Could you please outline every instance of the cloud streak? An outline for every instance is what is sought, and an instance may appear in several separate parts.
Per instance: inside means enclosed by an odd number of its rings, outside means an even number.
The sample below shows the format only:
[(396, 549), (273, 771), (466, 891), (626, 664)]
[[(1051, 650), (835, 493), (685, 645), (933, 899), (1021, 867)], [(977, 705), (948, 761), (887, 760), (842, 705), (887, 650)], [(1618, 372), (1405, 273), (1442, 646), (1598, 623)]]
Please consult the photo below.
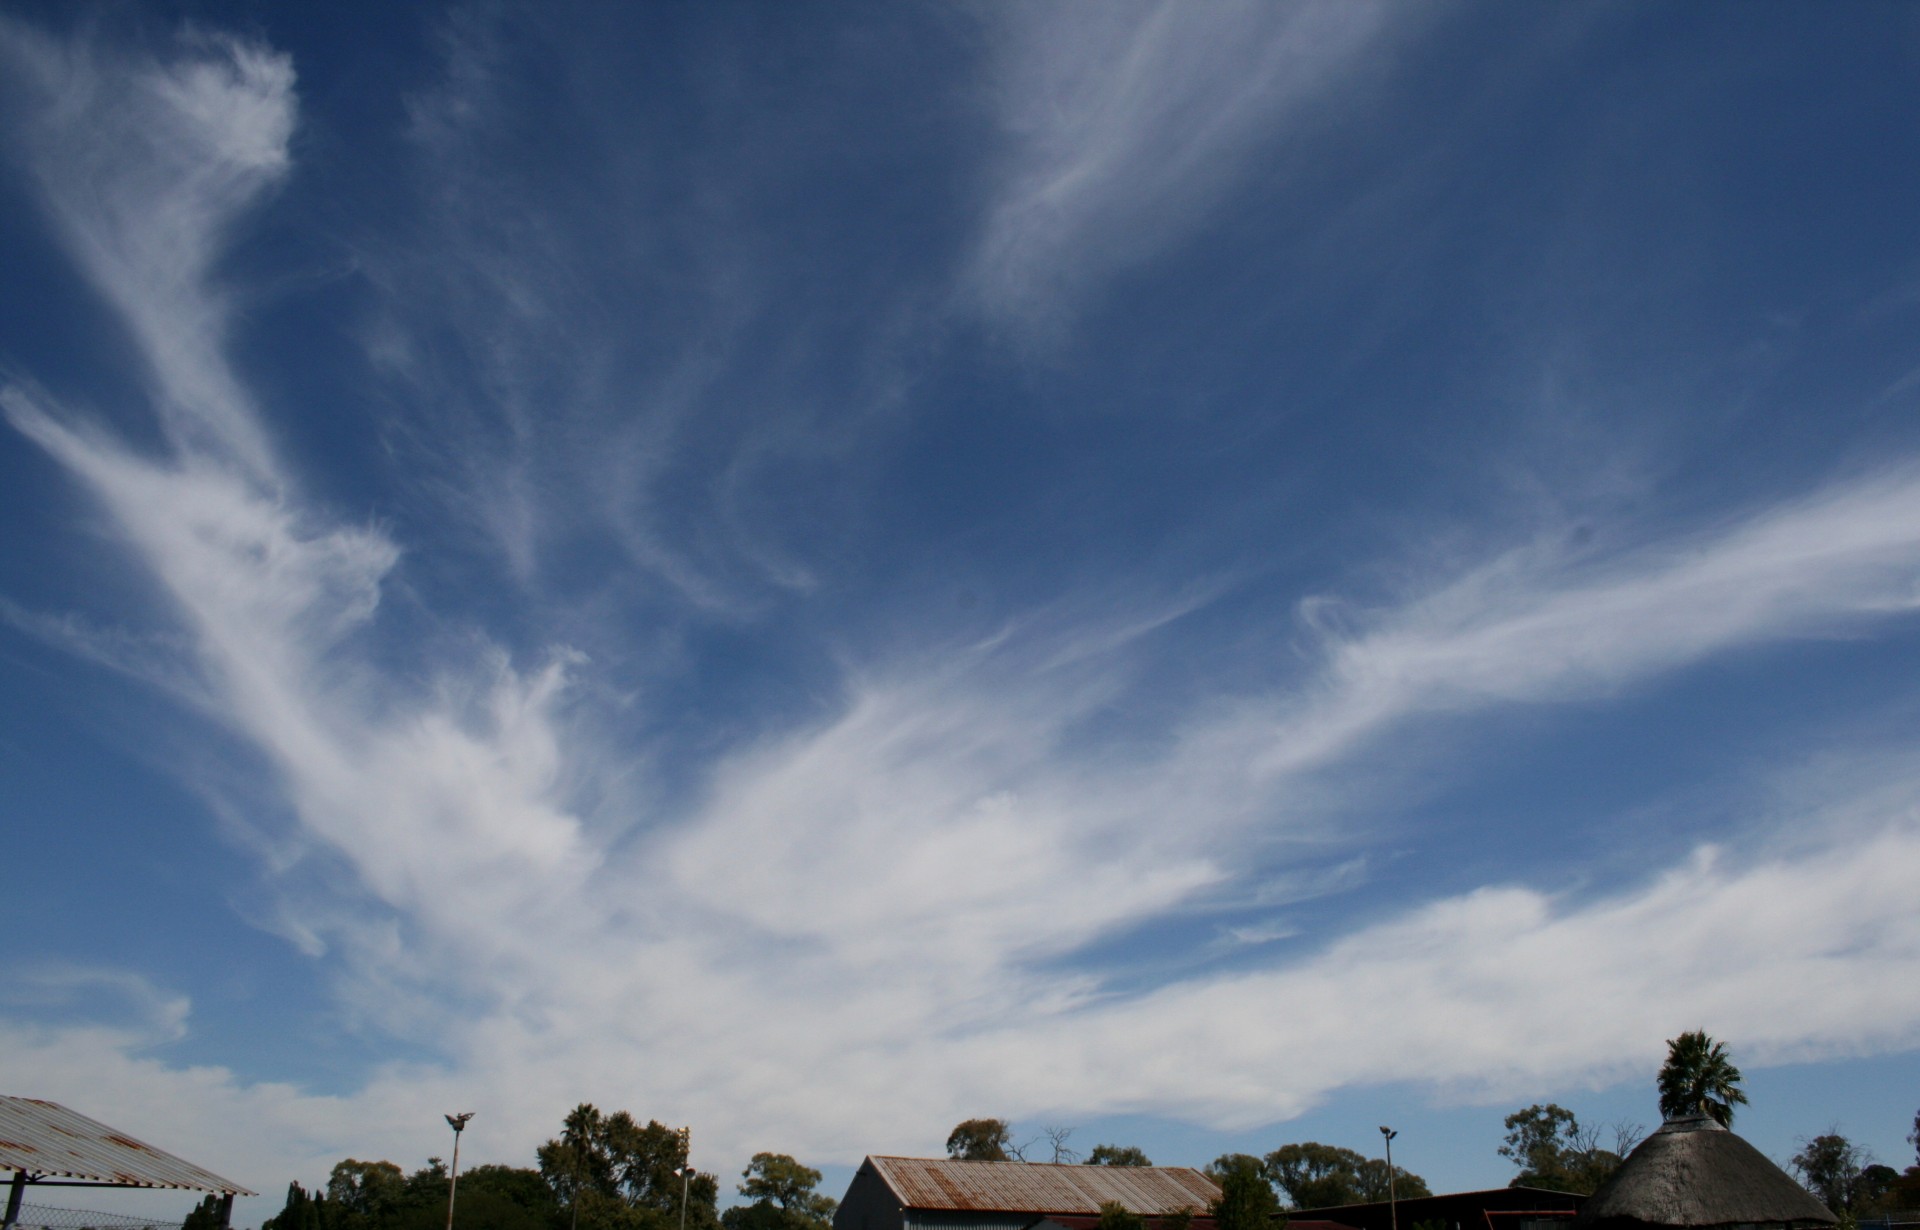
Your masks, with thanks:
[(288, 147), (295, 121), (291, 59), (254, 44), (216, 36), (205, 39), (202, 53), (168, 66), (142, 57), (122, 58), (109, 69), (84, 44), (66, 48), (10, 21), (0, 29), (0, 45), (24, 89), (34, 95), (33, 120), (21, 132), (47, 211), (66, 247), (121, 318), (154, 376), (156, 407), (175, 444), (219, 455), (259, 482), (272, 473), (271, 451), (250, 398), (234, 377), (222, 353), (231, 321), (228, 303), (212, 275), (237, 219), (284, 179), (291, 165)]
[(969, 278), (985, 305), (1029, 324), (1045, 323), (1089, 285), (1149, 258), (1202, 224), (1225, 190), (1250, 170), (1281, 133), (1313, 116), (1389, 33), (1390, 8), (1369, 3), (1218, 4), (1199, 9), (1166, 1), (1089, 7), (994, 9), (994, 104), (1010, 147)]
[(1337, 758), (1394, 724), (1419, 715), (1460, 714), (1502, 705), (1554, 702), (1607, 695), (1737, 647), (1859, 634), (1877, 621), (1908, 615), (1920, 606), (1920, 473), (1904, 466), (1846, 480), (1710, 530), (1617, 553), (1569, 553), (1563, 542), (1547, 541), (1510, 551), (1402, 604), (1376, 612), (1343, 612), (1337, 602), (1310, 601), (1304, 611), (1325, 637), (1326, 670), (1299, 710), (1255, 716), (1205, 732), (1256, 757), (1263, 773), (1284, 774)]
[[(118, 1086), (133, 1130), (176, 1102), (207, 1108), (180, 1128), (244, 1160), (243, 1180), (269, 1190), (289, 1166), (405, 1142), (365, 1126), (420, 1116), (484, 1080), (507, 1152), (524, 1155), (576, 1097), (604, 1095), (703, 1130), (698, 1147), (735, 1157), (775, 1141), (825, 1158), (937, 1144), (932, 1132), (966, 1112), (1172, 1113), (1232, 1125), (1296, 1113), (1344, 1085), (1401, 1078), (1493, 1096), (1550, 1076), (1601, 1079), (1647, 1063), (1676, 1016), (1714, 1019), (1764, 1058), (1920, 1042), (1920, 923), (1910, 906), (1920, 835), (1904, 806), (1854, 813), (1859, 781), (1750, 829), (1748, 840), (1583, 900), (1509, 883), (1418, 905), (1342, 937), (1283, 947), (1284, 921), (1239, 927), (1266, 964), (1213, 969), (1127, 992), (1084, 957), (1095, 943), (1287, 874), (1332, 890), (1352, 881), (1271, 853), (1299, 835), (1348, 860), (1360, 835), (1322, 832), (1309, 786), (1417, 721), (1604, 694), (1653, 682), (1740, 646), (1863, 631), (1910, 615), (1920, 566), (1920, 478), (1901, 468), (1843, 482), (1718, 527), (1609, 553), (1546, 544), (1503, 554), (1327, 632), (1298, 680), (1113, 737), (1101, 720), (1140, 700), (1137, 669), (1194, 605), (1135, 601), (1062, 632), (1022, 628), (974, 645), (919, 642), (887, 662), (853, 660), (809, 718), (710, 752), (685, 802), (655, 805), (643, 747), (620, 749), (620, 715), (579, 695), (596, 668), (554, 636), (536, 662), (518, 664), (476, 627), (464, 652), (392, 670), (386, 601), (410, 564), (395, 532), (347, 522), (304, 494), (274, 459), (263, 417), (227, 359), (230, 317), (214, 273), (244, 210), (286, 177), (296, 110), (291, 64), (255, 44), (203, 39), (168, 60), (125, 62), (90, 44), (62, 47), (8, 25), (2, 42), (39, 91), (27, 145), (56, 232), (150, 362), (167, 447), (152, 457), (22, 387), (0, 394), (7, 420), (91, 491), (171, 602), (203, 706), (254, 749), (310, 851), (346, 869), (339, 891), (287, 902), (294, 929), (328, 945), (342, 999), (382, 1028), (439, 1046), (434, 1065), (387, 1065), (338, 1098), (142, 1058), (150, 1032), (4, 1025), (4, 1062), (54, 1096)], [(995, 301), (1019, 305), (1050, 279), (1105, 272), (1198, 222), (1237, 158), (1379, 36), (1379, 9), (1312, 5), (1287, 8), (1033, 10), (1018, 21), (1113, 23), (1052, 67), (1070, 31), (1039, 31), (1008, 78), (1017, 114), (1036, 118), (981, 259)], [(598, 815), (587, 801), (606, 794), (649, 801), (640, 815)], [(1164, 221), (1114, 256), (1097, 250), (1147, 215)], [(1219, 47), (1235, 48), (1241, 72), (1201, 71)], [(1797, 850), (1766, 834), (1791, 823), (1808, 835)]]

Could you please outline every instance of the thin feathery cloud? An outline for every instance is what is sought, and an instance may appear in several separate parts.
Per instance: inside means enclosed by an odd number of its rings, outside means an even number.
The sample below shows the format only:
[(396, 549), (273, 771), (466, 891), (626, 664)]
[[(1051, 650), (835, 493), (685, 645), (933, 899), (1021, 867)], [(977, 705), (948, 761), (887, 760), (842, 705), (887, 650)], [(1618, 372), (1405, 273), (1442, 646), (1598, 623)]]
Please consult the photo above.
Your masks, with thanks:
[(32, 119), (17, 137), (26, 146), (49, 219), (99, 292), (116, 308), (153, 373), (156, 406), (174, 444), (219, 454), (262, 482), (273, 473), (272, 451), (252, 403), (221, 354), (232, 314), (214, 272), (239, 217), (285, 178), (291, 165), (288, 151), (295, 115), (293, 68), (289, 57), (238, 39), (208, 36), (195, 52), (171, 64), (85, 46), (61, 47), (30, 28), (0, 21), (0, 53), (32, 96)]
[(1606, 557), (1574, 557), (1558, 542), (1545, 542), (1507, 552), (1400, 605), (1376, 612), (1351, 612), (1337, 627), (1321, 599), (1309, 604), (1309, 619), (1323, 630), (1326, 668), (1295, 700), (1277, 707), (1249, 706), (1234, 718), (1195, 731), (1196, 742), (1223, 741), (1222, 755), (1251, 755), (1262, 774), (1281, 776), (1339, 760), (1396, 724), (1419, 715), (1464, 714), (1497, 706), (1557, 702), (1607, 695), (1737, 648), (1799, 639), (1858, 635), (1881, 621), (1909, 616), (1920, 606), (1920, 472), (1903, 465), (1836, 483), (1719, 526)]
[(0, 1006), (11, 1015), (25, 1013), (33, 1016), (84, 1020), (91, 1026), (115, 1018), (123, 1020), (129, 1037), (143, 1037), (148, 1047), (178, 1040), (186, 1035), (192, 1003), (186, 996), (168, 992), (135, 971), (50, 961), (12, 964), (7, 970), (4, 989), (0, 989)]
[[(1905, 809), (1849, 820), (1848, 840), (1794, 853), (1712, 853), (1587, 902), (1506, 885), (1431, 903), (1254, 972), (1210, 973), (1126, 996), (1072, 959), (1099, 939), (1258, 882), (1327, 892), (1352, 880), (1304, 873), (1261, 843), (1314, 823), (1301, 785), (1417, 718), (1584, 696), (1657, 678), (1736, 647), (1891, 623), (1911, 615), (1920, 550), (1920, 484), (1904, 469), (1843, 483), (1721, 529), (1598, 560), (1516, 553), (1363, 620), (1364, 631), (1331, 640), (1302, 683), (1257, 695), (1225, 720), (1208, 710), (1118, 749), (1098, 731), (1182, 603), (1117, 604), (1105, 626), (1013, 632), (961, 661), (940, 644), (881, 668), (853, 661), (814, 716), (770, 737), (730, 742), (701, 764), (692, 802), (612, 828), (588, 824), (577, 801), (646, 754), (611, 755), (613, 721), (569, 690), (594, 664), (558, 645), (530, 668), (489, 647), (408, 678), (380, 668), (383, 598), (408, 563), (393, 535), (329, 515), (274, 468), (252, 403), (224, 358), (224, 318), (207, 286), (238, 207), (284, 171), (292, 82), (272, 53), (225, 43), (188, 51), (144, 87), (167, 107), (149, 132), (133, 114), (33, 149), (46, 183), (102, 174), (105, 200), (125, 198), (106, 151), (148, 150), (125, 164), (160, 216), (191, 219), (197, 255), (144, 280), (86, 255), (95, 231), (110, 250), (143, 251), (143, 222), (108, 213), (63, 229), (80, 265), (149, 349), (184, 345), (200, 378), (167, 384), (159, 410), (209, 427), (170, 433), (170, 455), (153, 459), (18, 388), (5, 393), (7, 420), (91, 490), (172, 600), (200, 678), (224, 722), (259, 752), (299, 826), (346, 865), (353, 882), (315, 903), (290, 900), (288, 929), (338, 950), (339, 997), (380, 1027), (439, 1046), (437, 1065), (385, 1067), (336, 1100), (139, 1059), (126, 1033), (0, 1027), (9, 1070), (38, 1070), (56, 1097), (119, 1083), (131, 1114), (193, 1096), (194, 1130), (263, 1168), (401, 1138), (361, 1132), (455, 1103), (478, 1080), (521, 1157), (582, 1090), (609, 1088), (647, 1113), (703, 1125), (699, 1148), (737, 1157), (775, 1139), (844, 1160), (882, 1143), (928, 1148), (935, 1128), (986, 1103), (1014, 1116), (1050, 1108), (1171, 1113), (1228, 1125), (1294, 1113), (1347, 1083), (1399, 1078), (1502, 1091), (1547, 1073), (1606, 1072), (1645, 1062), (1676, 1011), (1710, 1017), (1763, 1052), (1915, 1043), (1920, 927), (1910, 903), (1920, 840)], [(1793, 818), (1816, 834), (1865, 787), (1856, 782)], [(1567, 969), (1582, 971), (1598, 1002), (1639, 1006), (1602, 1016), (1558, 989)], [(253, 168), (231, 192), (208, 192), (201, 164)], [(1093, 181), (1148, 154), (1127, 146), (1081, 175)], [(138, 326), (183, 302), (195, 306), (165, 332)], [(1271, 84), (1227, 111), (1267, 115)], [(112, 79), (118, 67), (91, 59), (68, 75)], [(264, 1129), (303, 1115), (305, 1127), (283, 1142)], [(1810, 991), (1783, 1008), (1783, 976)]]
[(1381, 47), (1393, 18), (1404, 24), (1407, 12), (1374, 3), (1317, 2), (1279, 6), (1237, 2), (1196, 7), (1165, 1), (1080, 7), (993, 9), (994, 106), (1012, 144), (969, 276), (971, 287), (988, 308), (1031, 325), (1046, 325), (1089, 285), (1148, 258), (1202, 224), (1225, 190), (1246, 174), (1282, 131), (1323, 109), (1365, 56)]

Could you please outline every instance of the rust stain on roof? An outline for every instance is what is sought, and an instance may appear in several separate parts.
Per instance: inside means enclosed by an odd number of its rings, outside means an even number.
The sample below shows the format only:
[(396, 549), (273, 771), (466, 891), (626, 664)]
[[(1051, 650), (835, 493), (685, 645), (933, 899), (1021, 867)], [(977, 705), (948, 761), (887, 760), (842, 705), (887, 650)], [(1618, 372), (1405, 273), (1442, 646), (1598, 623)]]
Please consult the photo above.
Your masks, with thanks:
[(248, 1195), (257, 1194), (222, 1177), (51, 1101), (0, 1095), (0, 1170), (24, 1171), (94, 1182)]
[(1197, 1170), (1185, 1167), (1116, 1167), (1009, 1162), (978, 1162), (879, 1156), (868, 1159), (904, 1207), (934, 1210), (1098, 1215), (1101, 1204), (1115, 1201), (1135, 1214), (1150, 1215), (1185, 1209), (1204, 1210), (1220, 1193), (1217, 1184)]

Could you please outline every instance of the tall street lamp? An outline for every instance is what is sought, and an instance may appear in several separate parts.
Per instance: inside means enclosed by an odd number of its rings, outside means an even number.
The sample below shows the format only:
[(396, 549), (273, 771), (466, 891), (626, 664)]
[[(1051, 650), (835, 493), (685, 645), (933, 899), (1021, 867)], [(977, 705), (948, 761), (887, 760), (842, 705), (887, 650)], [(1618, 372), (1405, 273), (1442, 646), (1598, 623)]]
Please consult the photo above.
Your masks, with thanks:
[(687, 1163), (673, 1172), (683, 1178), (682, 1205), (681, 1209), (680, 1230), (686, 1230), (686, 1226), (688, 1195), (688, 1186), (692, 1174), (696, 1172), (694, 1167)]
[(1397, 1202), (1391, 1153), (1391, 1140), (1397, 1136), (1397, 1132), (1384, 1125), (1379, 1128), (1385, 1143), (1387, 1174), (1389, 1186), (1390, 1220), (1391, 1230), (1397, 1230)]
[(446, 1230), (453, 1230), (455, 1197), (457, 1185), (460, 1140), (462, 1132), (468, 1121), (474, 1116), (474, 1111), (457, 1114), (449, 1114), (444, 1116), (454, 1133), (455, 1139), (450, 1180)]

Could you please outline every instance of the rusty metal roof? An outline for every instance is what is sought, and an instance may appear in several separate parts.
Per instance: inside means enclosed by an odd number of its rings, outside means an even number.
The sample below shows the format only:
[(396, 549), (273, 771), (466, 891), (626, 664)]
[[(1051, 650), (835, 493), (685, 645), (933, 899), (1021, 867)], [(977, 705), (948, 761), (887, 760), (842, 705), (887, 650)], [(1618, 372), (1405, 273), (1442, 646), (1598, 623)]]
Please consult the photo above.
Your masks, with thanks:
[(1221, 1194), (1219, 1186), (1200, 1171), (1185, 1167), (1136, 1167), (972, 1161), (876, 1156), (867, 1159), (905, 1208), (915, 1209), (1098, 1215), (1101, 1204), (1115, 1201), (1136, 1214), (1159, 1214), (1190, 1207), (1202, 1211)]
[(0, 1095), (0, 1168), (39, 1176), (69, 1178), (116, 1185), (193, 1190), (251, 1196), (257, 1194), (232, 1182), (58, 1104), (45, 1100)]

